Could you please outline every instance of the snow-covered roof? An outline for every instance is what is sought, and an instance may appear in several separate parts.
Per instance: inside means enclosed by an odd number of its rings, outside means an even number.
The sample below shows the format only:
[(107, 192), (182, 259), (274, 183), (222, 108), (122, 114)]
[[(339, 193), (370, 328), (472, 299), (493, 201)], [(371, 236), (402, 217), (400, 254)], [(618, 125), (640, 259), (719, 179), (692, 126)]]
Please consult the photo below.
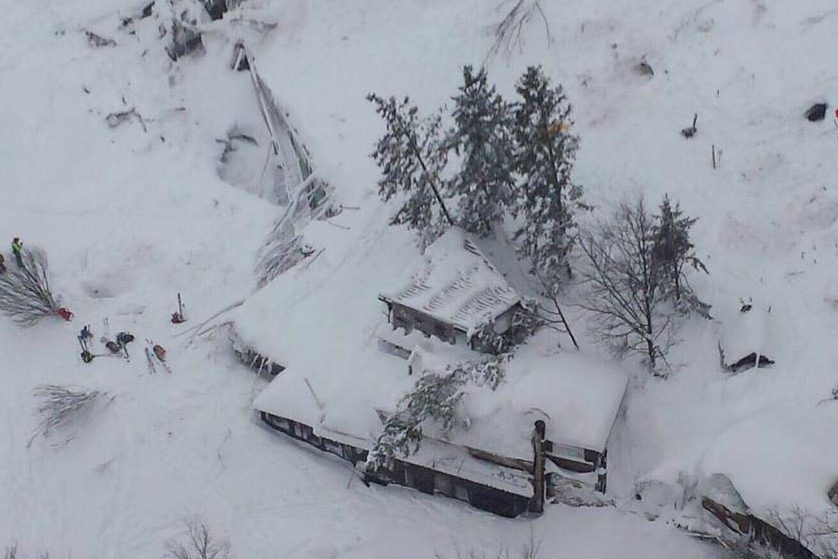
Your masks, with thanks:
[(519, 294), (487, 258), (474, 241), (465, 231), (457, 227), (452, 227), (426, 249), (418, 264), (398, 283), (396, 289), (380, 294), (383, 299), (397, 303), (431, 316), (467, 332), (497, 317), (520, 301)]
[[(424, 434), (452, 443), (508, 457), (532, 460), (530, 437), (536, 420), (545, 420), (548, 439), (560, 444), (599, 451), (605, 448), (627, 386), (627, 377), (623, 372), (597, 359), (579, 354), (549, 350), (538, 342), (549, 340), (536, 338), (533, 344), (523, 347), (516, 358), (506, 364), (506, 378), (494, 391), (487, 387), (471, 387), (462, 400), (462, 419), (468, 423), (468, 428), (454, 430), (445, 434), (437, 432), (435, 424), (423, 425)], [(364, 374), (347, 373), (363, 369), (348, 363), (345, 371), (306, 374), (301, 370), (290, 368), (279, 374), (254, 402), (255, 409), (307, 424), (319, 434), (322, 429), (351, 439), (344, 439), (322, 432), (325, 436), (363, 448), (370, 448), (381, 432), (383, 426), (375, 410), (394, 411), (401, 397), (413, 386), (421, 372), (407, 375), (407, 361), (385, 354), (376, 368), (367, 363)], [(422, 350), (420, 363), (435, 370), (444, 365), (444, 357)]]
[(452, 436), (461, 444), (516, 458), (532, 460), (530, 437), (536, 420), (543, 420), (546, 425), (546, 437), (557, 443), (600, 452), (605, 448), (627, 387), (627, 376), (611, 363), (579, 353), (558, 351), (550, 344), (549, 336), (538, 336), (520, 350), (518, 356), (506, 365), (506, 381), (500, 384), (496, 391), (485, 390), (475, 391), (465, 396), (463, 404), (471, 421), (471, 428)]
[(819, 404), (771, 406), (736, 423), (718, 436), (705, 452), (700, 465), (702, 471), (708, 473), (721, 473), (727, 475), (748, 506), (763, 517), (776, 508), (799, 506), (815, 515), (819, 515), (832, 507), (827, 495), (829, 488), (838, 478), (838, 448), (835, 444), (834, 426), (838, 423), (838, 401)]
[[(255, 408), (305, 423), (327, 436), (325, 431), (355, 440), (355, 447), (374, 443), (383, 428), (376, 411), (394, 411), (403, 395), (412, 389), (423, 370), (443, 371), (447, 364), (488, 357), (424, 336), (409, 350), (417, 350), (416, 374), (408, 375), (408, 362), (379, 348), (379, 335), (387, 318), (377, 301), (380, 285), (372, 279), (397, 275), (415, 260), (413, 237), (389, 226), (383, 213), (372, 215), (362, 210), (340, 216), (349, 227), (356, 218), (367, 225), (347, 230), (314, 221), (306, 229), (306, 241), (325, 248), (319, 256), (287, 271), (235, 310), (235, 332), (242, 342), (286, 367), (254, 401)], [(516, 357), (505, 365), (505, 380), (494, 390), (488, 387), (470, 387), (462, 400), (461, 413), (471, 428), (454, 430), (445, 437), (431, 425), (422, 426), (428, 436), (509, 457), (531, 460), (530, 439), (535, 419), (547, 421), (547, 437), (554, 441), (600, 451), (605, 445), (626, 387), (626, 376), (613, 365), (577, 353), (557, 352), (553, 335), (545, 329), (516, 350)], [(487, 273), (496, 287), (509, 288), (488, 264), (476, 264), (478, 276)], [(435, 246), (437, 251), (453, 241), (464, 242), (465, 236), (456, 229)], [(378, 266), (373, 275), (369, 269), (369, 255), (375, 253)]]

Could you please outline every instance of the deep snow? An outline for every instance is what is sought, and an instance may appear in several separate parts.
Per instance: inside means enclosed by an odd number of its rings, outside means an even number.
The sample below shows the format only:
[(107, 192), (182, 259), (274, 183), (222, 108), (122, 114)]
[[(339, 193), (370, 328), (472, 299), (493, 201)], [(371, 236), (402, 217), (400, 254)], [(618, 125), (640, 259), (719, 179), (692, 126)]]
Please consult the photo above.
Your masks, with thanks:
[[(0, 240), (17, 235), (49, 253), (54, 286), (77, 315), (73, 325), (49, 321), (26, 331), (0, 319), (0, 547), (16, 539), (23, 550), (86, 557), (157, 557), (190, 517), (204, 519), (231, 542), (237, 557), (429, 557), (455, 548), (515, 548), (535, 532), (547, 557), (702, 557), (714, 553), (666, 525), (611, 508), (574, 509), (557, 504), (537, 521), (499, 519), (455, 502), (399, 488), (363, 487), (345, 465), (263, 428), (250, 407), (264, 383), (234, 361), (222, 330), (193, 340), (167, 321), (178, 291), (183, 291), (191, 320), (185, 327), (254, 292), (253, 260), (279, 212), (276, 206), (217, 178), (218, 140), (234, 127), (260, 126), (249, 78), (228, 70), (234, 40), (244, 34), (271, 88), (292, 113), (341, 203), (362, 208), (334, 219), (353, 231), (315, 221), (305, 235), (329, 248), (319, 257), (340, 266), (340, 255), (363, 253), (345, 273), (359, 280), (322, 294), (327, 302), (363, 298), (353, 288), (363, 284), (374, 298), (365, 312), (377, 314), (374, 277), (380, 261), (407, 266), (419, 252), (408, 232), (384, 226), (389, 211), (375, 195), (376, 169), (368, 154), (381, 127), (364, 94), (409, 94), (429, 111), (447, 100), (459, 83), (462, 63), (482, 63), (491, 43), (486, 27), (502, 15), (485, 1), (355, 2), (291, 0), (262, 9), (278, 26), (264, 37), (247, 25), (212, 24), (204, 56), (169, 64), (148, 25), (132, 35), (117, 31), (118, 18), (138, 8), (129, 0), (77, 0), (62, 2), (0, 0)], [(696, 217), (696, 244), (712, 275), (694, 280), (698, 293), (716, 306), (758, 293), (784, 312), (772, 368), (728, 376), (718, 369), (718, 322), (693, 321), (683, 329), (670, 380), (648, 380), (636, 364), (625, 420), (619, 424), (611, 454), (609, 487), (617, 501), (631, 497), (636, 479), (676, 480), (678, 473), (728, 473), (752, 508), (802, 504), (816, 510), (828, 508), (823, 485), (838, 476), (838, 458), (825, 442), (835, 440), (837, 402), (817, 405), (837, 382), (835, 279), (838, 209), (835, 127), (828, 121), (811, 124), (801, 114), (815, 100), (838, 100), (838, 76), (827, 53), (834, 52), (838, 16), (829, 0), (792, 2), (670, 1), (543, 2), (554, 41), (550, 46), (535, 20), (520, 54), (489, 60), (489, 74), (506, 94), (527, 63), (540, 63), (569, 92), (581, 141), (577, 174), (598, 214), (623, 194), (639, 190), (655, 201), (667, 191)], [(105, 389), (117, 397), (62, 447), (40, 439), (26, 447), (37, 420), (31, 389), (48, 381)], [(85, 366), (78, 358), (76, 330), (89, 322), (98, 339), (108, 317), (111, 333), (127, 328), (137, 335), (131, 363), (105, 357)], [(141, 351), (146, 337), (168, 347), (173, 374), (149, 375)], [(291, 269), (289, 297), (274, 304), (294, 306), (296, 298), (319, 296), (320, 279)], [(148, 133), (135, 122), (108, 129), (106, 114), (133, 106), (147, 119)], [(118, 41), (115, 48), (91, 49), (81, 31), (87, 27)], [(698, 111), (698, 135), (687, 142), (678, 133)], [(387, 251), (368, 251), (363, 239), (386, 234)], [(631, 70), (643, 55), (656, 71), (651, 80)], [(311, 321), (342, 320), (337, 302)], [(720, 169), (710, 167), (710, 145), (722, 152)], [(585, 337), (585, 353), (604, 352)], [(571, 312), (579, 333), (585, 318)]]

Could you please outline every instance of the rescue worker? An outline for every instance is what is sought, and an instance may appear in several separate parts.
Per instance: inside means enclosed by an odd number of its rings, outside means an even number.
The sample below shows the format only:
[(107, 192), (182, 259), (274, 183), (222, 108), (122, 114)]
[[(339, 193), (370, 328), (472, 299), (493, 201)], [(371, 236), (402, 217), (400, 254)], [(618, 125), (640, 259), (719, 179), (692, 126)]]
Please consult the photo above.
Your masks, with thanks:
[(125, 354), (127, 359), (129, 355), (127, 348), (127, 344), (134, 340), (134, 336), (132, 334), (125, 332), (119, 332), (116, 336), (116, 342), (119, 347)]
[(24, 266), (22, 258), (23, 244), (19, 237), (14, 237), (11, 244), (11, 248), (16, 260), (19, 267), (23, 268)]
[(154, 354), (161, 362), (165, 362), (166, 351), (160, 344), (154, 344), (152, 350)]
[(93, 336), (90, 330), (90, 325), (85, 325), (81, 330), (78, 339), (81, 346), (83, 350), (89, 349), (88, 341), (93, 339)]

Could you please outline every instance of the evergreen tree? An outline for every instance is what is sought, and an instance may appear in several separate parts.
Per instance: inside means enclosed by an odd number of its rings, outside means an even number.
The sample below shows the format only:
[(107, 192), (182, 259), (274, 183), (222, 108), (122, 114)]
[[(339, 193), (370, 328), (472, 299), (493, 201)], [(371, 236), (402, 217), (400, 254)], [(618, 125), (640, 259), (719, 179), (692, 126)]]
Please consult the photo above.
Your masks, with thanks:
[(384, 429), (368, 456), (367, 467), (370, 471), (374, 471), (391, 467), (394, 458), (399, 455), (410, 455), (418, 449), (422, 439), (422, 423), (428, 419), (433, 419), (439, 422), (444, 432), (448, 432), (456, 423), (457, 409), (463, 395), (462, 389), (467, 381), (462, 371), (456, 370), (445, 374), (428, 373), (421, 377), (417, 382), (414, 390), (404, 396), (399, 403), (397, 411), (387, 416), (384, 422)]
[(450, 364), (443, 373), (423, 370), (414, 388), (402, 397), (395, 412), (383, 415), (383, 431), (368, 455), (366, 467), (370, 473), (391, 468), (395, 458), (407, 456), (417, 451), (423, 439), (423, 424), (431, 420), (445, 435), (464, 421), (461, 416), (460, 403), (469, 384), (496, 390), (505, 377), (504, 363), (509, 359), (509, 355), (501, 355), (484, 361)]
[(371, 94), (366, 98), (376, 105), (376, 112), (385, 120), (386, 132), (379, 140), (372, 155), (384, 175), (379, 181), (379, 194), (386, 202), (401, 192), (407, 195), (405, 201), (391, 220), (391, 224), (403, 224), (419, 232), (425, 243), (431, 242), (452, 222), (440, 193), (440, 186), (443, 182), (440, 175), (447, 162), (447, 150), (443, 148), (440, 118), (436, 116), (424, 119), (419, 116), (417, 108), (410, 104), (408, 97), (398, 103), (394, 96), (386, 100)]
[(511, 118), (509, 106), (496, 91), (495, 86), (489, 86), (485, 69), (481, 69), (475, 74), (471, 66), (465, 66), (463, 70), (464, 83), (459, 89), (459, 93), (453, 98), (454, 104), (453, 116), (456, 127), (450, 139), (451, 145), (462, 158), (462, 164), (460, 170), (450, 183), (451, 193), (458, 198), (459, 206), (458, 221), (463, 228), (480, 236), (487, 236), (491, 231), (493, 224), (500, 222), (512, 199), (514, 184), (513, 140), (511, 130)]
[(575, 210), (585, 207), (581, 200), (582, 186), (572, 183), (571, 174), (578, 145), (578, 138), (570, 132), (571, 120), (571, 107), (560, 85), (553, 88), (540, 67), (529, 67), (519, 81), (516, 89), (520, 97), (514, 108), (514, 136), (516, 143), (515, 167), (520, 179), (514, 210), (515, 214), (523, 217), (520, 227), (515, 232), (521, 254), (530, 259), (532, 272), (538, 274), (549, 286), (555, 284), (563, 276), (569, 275), (568, 256), (574, 245), (576, 234)]
[(678, 305), (689, 310), (694, 310), (705, 316), (710, 307), (701, 302), (694, 294), (686, 279), (685, 269), (689, 267), (708, 273), (706, 266), (694, 253), (694, 246), (690, 239), (690, 229), (698, 219), (685, 216), (678, 203), (673, 207), (668, 195), (665, 195), (659, 209), (659, 214), (655, 217), (653, 254), (656, 268), (661, 275), (662, 283), (667, 286), (669, 296)]

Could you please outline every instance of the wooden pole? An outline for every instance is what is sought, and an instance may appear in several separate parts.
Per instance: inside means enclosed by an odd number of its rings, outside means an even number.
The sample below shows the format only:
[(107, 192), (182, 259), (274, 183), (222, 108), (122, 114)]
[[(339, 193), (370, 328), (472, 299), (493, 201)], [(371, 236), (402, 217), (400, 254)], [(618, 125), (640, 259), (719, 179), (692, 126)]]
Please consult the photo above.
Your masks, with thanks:
[(545, 423), (541, 420), (535, 421), (535, 426), (532, 437), (532, 441), (534, 454), (533, 467), (533, 481), (534, 495), (530, 503), (529, 511), (540, 514), (544, 509), (545, 492), (544, 471), (544, 463), (543, 442), (545, 438), (545, 432), (546, 428)]
[(715, 145), (712, 145), (711, 147), (712, 161), (713, 169), (717, 168), (716, 158)]
[(183, 317), (183, 310), (181, 294), (179, 293), (177, 294), (178, 304), (179, 313), (181, 317), (182, 319)]

